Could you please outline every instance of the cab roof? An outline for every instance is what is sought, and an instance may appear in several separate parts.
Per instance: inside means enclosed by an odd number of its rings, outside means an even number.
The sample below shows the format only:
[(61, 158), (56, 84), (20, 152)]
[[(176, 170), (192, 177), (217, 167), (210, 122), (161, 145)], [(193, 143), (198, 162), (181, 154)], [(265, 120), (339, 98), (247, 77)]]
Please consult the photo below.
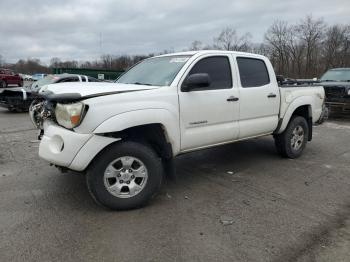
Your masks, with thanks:
[(186, 55), (189, 56), (199, 55), (208, 54), (230, 54), (246, 56), (252, 56), (256, 57), (265, 58), (265, 56), (257, 54), (252, 53), (235, 51), (217, 50), (199, 50), (197, 51), (189, 51), (170, 53), (166, 54), (157, 56), (156, 57), (176, 56)]

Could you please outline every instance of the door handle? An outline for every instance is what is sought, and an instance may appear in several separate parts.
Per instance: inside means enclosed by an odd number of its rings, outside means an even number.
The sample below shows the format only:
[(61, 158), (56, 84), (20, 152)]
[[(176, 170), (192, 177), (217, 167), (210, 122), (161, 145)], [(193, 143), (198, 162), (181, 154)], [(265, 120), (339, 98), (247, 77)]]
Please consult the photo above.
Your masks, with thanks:
[(231, 97), (227, 98), (227, 101), (231, 102), (232, 101), (238, 101), (239, 99), (239, 98), (234, 96), (230, 96)]
[(273, 93), (271, 93), (266, 97), (271, 98), (275, 98), (277, 95)]

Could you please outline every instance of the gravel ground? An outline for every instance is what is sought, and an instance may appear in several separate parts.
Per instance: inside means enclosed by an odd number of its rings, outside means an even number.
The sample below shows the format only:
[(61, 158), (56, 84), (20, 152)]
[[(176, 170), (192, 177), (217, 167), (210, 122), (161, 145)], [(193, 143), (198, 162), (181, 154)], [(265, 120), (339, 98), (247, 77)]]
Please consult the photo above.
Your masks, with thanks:
[(331, 120), (314, 129), (314, 139), (307, 147), (302, 157), (296, 160), (281, 159), (276, 153), (272, 138), (267, 137), (228, 145), (180, 156), (176, 161), (178, 182), (166, 182), (158, 196), (149, 206), (137, 210), (122, 212), (112, 212), (95, 205), (88, 193), (83, 175), (71, 173), (63, 174), (37, 157), (36, 131), (32, 127), (27, 115), (23, 113), (12, 114), (0, 108), (0, 261), (202, 261), (349, 261), (350, 253), (350, 120)]

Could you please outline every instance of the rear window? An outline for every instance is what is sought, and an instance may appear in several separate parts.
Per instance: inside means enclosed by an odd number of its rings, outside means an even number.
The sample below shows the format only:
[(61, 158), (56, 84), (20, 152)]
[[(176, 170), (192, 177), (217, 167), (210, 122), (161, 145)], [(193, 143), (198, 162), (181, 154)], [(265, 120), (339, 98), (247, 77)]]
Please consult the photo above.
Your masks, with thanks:
[(239, 70), (240, 78), (242, 87), (248, 88), (251, 87), (257, 87), (269, 84), (270, 82), (268, 71), (267, 69), (264, 61), (260, 59), (241, 57), (237, 57), (237, 61)]

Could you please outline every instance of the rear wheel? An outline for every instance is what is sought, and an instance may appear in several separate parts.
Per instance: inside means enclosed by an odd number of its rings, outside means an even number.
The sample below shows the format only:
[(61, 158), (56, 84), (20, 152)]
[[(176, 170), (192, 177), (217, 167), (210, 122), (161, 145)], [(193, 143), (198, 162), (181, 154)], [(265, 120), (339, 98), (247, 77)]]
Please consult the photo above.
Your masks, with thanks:
[(146, 204), (159, 190), (162, 180), (162, 167), (161, 160), (153, 149), (141, 143), (128, 141), (115, 144), (109, 147), (105, 150), (96, 158), (88, 169), (86, 178), (88, 187), (91, 195), (97, 203), (109, 208), (116, 210), (122, 210), (140, 207)]
[(295, 158), (299, 157), (302, 153), (306, 145), (308, 139), (309, 131), (308, 125), (306, 119), (300, 116), (294, 116), (290, 121), (285, 131), (281, 134), (275, 136), (275, 144), (278, 152), (284, 157), (291, 158)]
[(0, 80), (0, 88), (6, 88), (7, 87), (7, 83), (3, 80)]

